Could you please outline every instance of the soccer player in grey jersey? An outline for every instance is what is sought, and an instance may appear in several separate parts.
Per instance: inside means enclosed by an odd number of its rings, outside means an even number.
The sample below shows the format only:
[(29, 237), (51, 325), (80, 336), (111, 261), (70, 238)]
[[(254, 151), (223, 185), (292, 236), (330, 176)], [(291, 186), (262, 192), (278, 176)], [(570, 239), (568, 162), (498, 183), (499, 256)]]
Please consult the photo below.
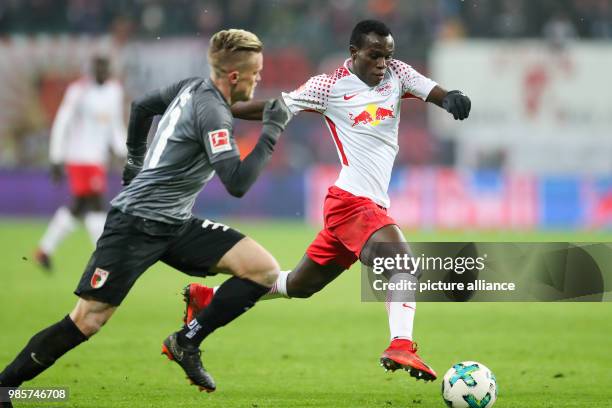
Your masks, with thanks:
[[(217, 328), (227, 324), (250, 308), (275, 283), (279, 270), (278, 263), (263, 247), (234, 229), (214, 221), (197, 219), (191, 213), (196, 196), (216, 172), (230, 194), (240, 197), (250, 188), (269, 159), (275, 144), (291, 116), (282, 101), (275, 100), (265, 103), (261, 137), (252, 152), (242, 162), (233, 136), (231, 106), (237, 102), (251, 100), (263, 66), (262, 43), (254, 34), (241, 30), (224, 30), (211, 37), (209, 52), (210, 79), (190, 78), (133, 102), (128, 130), (128, 160), (123, 175), (124, 188), (112, 202), (103, 233), (75, 292), (79, 297), (76, 307), (64, 319), (34, 335), (24, 349), (0, 374), (0, 387), (18, 387), (51, 366), (58, 358), (96, 333), (110, 318), (141, 274), (159, 260), (189, 275), (204, 276), (221, 272), (233, 275), (218, 290), (210, 306), (180, 330), (164, 339), (162, 352), (182, 367), (190, 380), (202, 390), (215, 391), (215, 381), (202, 365), (199, 347), (203, 339)], [(153, 141), (147, 150), (146, 139), (153, 116), (163, 114)]]

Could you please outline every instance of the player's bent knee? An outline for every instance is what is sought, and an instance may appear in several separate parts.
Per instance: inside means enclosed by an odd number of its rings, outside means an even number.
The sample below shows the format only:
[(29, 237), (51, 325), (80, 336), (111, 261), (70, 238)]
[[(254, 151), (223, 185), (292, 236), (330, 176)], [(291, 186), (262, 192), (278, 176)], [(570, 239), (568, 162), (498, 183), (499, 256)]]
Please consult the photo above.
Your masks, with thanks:
[(242, 271), (241, 277), (251, 280), (259, 284), (267, 287), (271, 287), (275, 283), (277, 279), (279, 274), (280, 268), (277, 262), (273, 258), (273, 262), (263, 262), (248, 268)]
[(74, 309), (70, 314), (70, 317), (78, 328), (85, 336), (90, 337), (97, 333), (110, 318), (116, 309), (116, 307), (105, 303), (81, 298), (77, 303)]
[(231, 273), (238, 277), (251, 280), (263, 286), (271, 287), (277, 279), (280, 267), (275, 258), (264, 248), (255, 241), (247, 237), (242, 240), (231, 249), (220, 261), (217, 267), (231, 271)]
[(103, 323), (99, 322), (98, 320), (86, 317), (77, 318), (74, 322), (77, 327), (85, 336), (90, 337), (94, 335), (99, 332), (103, 324)]

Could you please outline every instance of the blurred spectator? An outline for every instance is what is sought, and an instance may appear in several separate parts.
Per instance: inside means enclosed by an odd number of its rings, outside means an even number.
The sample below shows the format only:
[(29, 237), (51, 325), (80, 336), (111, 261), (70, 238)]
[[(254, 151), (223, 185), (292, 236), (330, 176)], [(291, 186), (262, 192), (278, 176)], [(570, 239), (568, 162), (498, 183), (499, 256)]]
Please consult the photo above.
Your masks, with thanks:
[(69, 0), (67, 5), (66, 16), (67, 21), (76, 31), (88, 33), (103, 33), (108, 30), (109, 22), (110, 21), (105, 12), (105, 2), (98, 0)]
[(604, 38), (612, 38), (612, 3), (608, 0), (596, 0), (594, 10), (593, 16), (590, 26), (590, 33), (593, 37)]
[(523, 0), (416, 0), (409, 1), (389, 0), (291, 0), (277, 1), (250, 0), (236, 1), (214, 0), (201, 1), (183, 0), (166, 1), (160, 0), (2, 0), (0, 4), (0, 34), (31, 33), (79, 33), (96, 34), (108, 32), (120, 22), (124, 27), (131, 25), (134, 36), (145, 37), (207, 35), (221, 28), (238, 27), (255, 31), (273, 47), (283, 47), (297, 43), (318, 60), (346, 42), (345, 38), (356, 21), (370, 17), (384, 20), (391, 26), (396, 37), (410, 39), (413, 44), (425, 44), (418, 47), (422, 57), (429, 44), (438, 37), (455, 38), (464, 34), (475, 37), (539, 37), (544, 26), (558, 10), (564, 10), (567, 18), (563, 26), (553, 25), (553, 30), (565, 29), (574, 24), (576, 35), (588, 37), (612, 38), (612, 0), (542, 0), (527, 3)]
[(468, 32), (468, 36), (477, 37), (493, 37), (495, 29), (491, 21), (492, 11), (492, 1), (484, 1), (480, 2), (474, 1), (466, 6), (465, 13), (465, 22)]
[(547, 21), (543, 28), (544, 37), (550, 42), (553, 47), (558, 48), (562, 48), (570, 41), (577, 37), (577, 32), (576, 28), (565, 11), (560, 10), (554, 14), (549, 21)]
[(500, 13), (494, 18), (494, 24), (497, 28), (497, 34), (502, 37), (509, 38), (521, 37), (526, 33), (527, 23), (523, 0), (502, 0)]

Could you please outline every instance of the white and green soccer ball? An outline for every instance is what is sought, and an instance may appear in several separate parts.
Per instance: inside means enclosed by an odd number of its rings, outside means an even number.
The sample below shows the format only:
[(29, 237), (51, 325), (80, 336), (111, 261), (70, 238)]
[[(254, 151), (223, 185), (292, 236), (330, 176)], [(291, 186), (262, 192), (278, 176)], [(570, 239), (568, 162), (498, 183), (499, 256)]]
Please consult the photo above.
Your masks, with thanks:
[(454, 365), (448, 370), (444, 376), (442, 384), (442, 397), (449, 408), (489, 408), (493, 406), (497, 398), (497, 385), (495, 376), (486, 366), (480, 363), (472, 361), (464, 361)]

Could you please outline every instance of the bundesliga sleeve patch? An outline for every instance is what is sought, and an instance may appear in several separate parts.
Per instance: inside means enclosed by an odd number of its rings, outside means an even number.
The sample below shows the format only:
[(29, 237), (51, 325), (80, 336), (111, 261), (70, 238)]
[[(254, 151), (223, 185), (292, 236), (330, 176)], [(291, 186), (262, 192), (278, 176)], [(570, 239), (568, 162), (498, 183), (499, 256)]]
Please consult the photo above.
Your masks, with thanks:
[(231, 151), (233, 148), (230, 140), (229, 129), (221, 129), (208, 132), (209, 141), (211, 148), (212, 154), (215, 154), (227, 151)]

